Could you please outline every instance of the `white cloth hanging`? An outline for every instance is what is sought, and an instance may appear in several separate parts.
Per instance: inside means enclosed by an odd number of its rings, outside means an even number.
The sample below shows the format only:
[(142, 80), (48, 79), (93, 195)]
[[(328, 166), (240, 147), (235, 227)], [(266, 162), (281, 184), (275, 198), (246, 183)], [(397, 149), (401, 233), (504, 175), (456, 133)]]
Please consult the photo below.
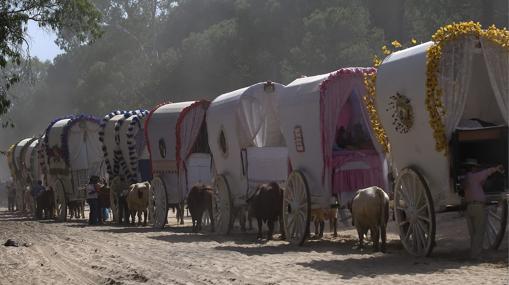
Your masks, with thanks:
[(472, 66), (473, 50), (477, 41), (474, 37), (467, 37), (461, 40), (453, 41), (443, 47), (439, 67), (438, 81), (442, 92), (442, 97), (445, 114), (442, 118), (448, 140), (450, 139), (452, 134), (458, 125), (462, 117), (469, 92), (472, 70)]
[(509, 50), (487, 39), (481, 39), (481, 45), (490, 82), (498, 105), (505, 122), (509, 125)]

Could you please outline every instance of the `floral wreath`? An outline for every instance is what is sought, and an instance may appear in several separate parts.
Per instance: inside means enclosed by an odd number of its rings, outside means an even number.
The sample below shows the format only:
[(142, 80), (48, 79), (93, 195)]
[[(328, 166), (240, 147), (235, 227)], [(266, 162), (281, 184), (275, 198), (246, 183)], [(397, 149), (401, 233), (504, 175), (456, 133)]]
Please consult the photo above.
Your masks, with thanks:
[(397, 94), (390, 97), (389, 107), (387, 111), (391, 110), (392, 112), (393, 125), (398, 132), (404, 134), (410, 130), (414, 123), (414, 114), (412, 106), (409, 98), (403, 95), (398, 92)]

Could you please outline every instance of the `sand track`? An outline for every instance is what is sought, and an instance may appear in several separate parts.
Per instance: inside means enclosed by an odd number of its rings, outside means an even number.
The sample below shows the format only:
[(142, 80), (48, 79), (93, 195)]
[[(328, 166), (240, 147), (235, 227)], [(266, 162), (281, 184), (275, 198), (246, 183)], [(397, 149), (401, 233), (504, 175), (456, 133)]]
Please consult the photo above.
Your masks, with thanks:
[(161, 230), (154, 230), (149, 227), (122, 227), (113, 225), (90, 227), (82, 221), (63, 223), (48, 221), (32, 221), (23, 216), (0, 211), (0, 243), (11, 238), (23, 243), (33, 243), (28, 247), (0, 247), (0, 284), (318, 284), (337, 284), (342, 281), (357, 284), (509, 284), (507, 236), (500, 250), (487, 253), (481, 262), (468, 261), (468, 237), (464, 220), (455, 213), (441, 215), (437, 231), (437, 246), (431, 258), (413, 258), (404, 252), (393, 229), (390, 229), (388, 253), (360, 252), (352, 248), (356, 241), (353, 228), (341, 228), (339, 238), (333, 238), (328, 234), (324, 240), (312, 240), (302, 247), (293, 247), (282, 241), (257, 242), (253, 233), (222, 236), (211, 234), (192, 234), (189, 226), (175, 226)]

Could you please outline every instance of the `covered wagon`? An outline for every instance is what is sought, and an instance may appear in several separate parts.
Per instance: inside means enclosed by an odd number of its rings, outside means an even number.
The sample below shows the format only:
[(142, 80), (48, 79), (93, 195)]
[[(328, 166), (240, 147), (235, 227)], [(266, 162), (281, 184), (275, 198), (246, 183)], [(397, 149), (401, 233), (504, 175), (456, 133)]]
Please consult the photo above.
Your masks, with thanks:
[(167, 222), (168, 207), (177, 207), (182, 222), (183, 204), (192, 185), (196, 183), (210, 183), (211, 177), (211, 158), (207, 138), (207, 130), (205, 118), (207, 109), (210, 103), (206, 100), (163, 104), (153, 109), (149, 114), (145, 123), (145, 133), (149, 151), (153, 178), (152, 178), (149, 210), (154, 227), (162, 228)]
[[(115, 179), (123, 179), (128, 183), (134, 183), (150, 180), (150, 173), (149, 158), (143, 130), (144, 126), (144, 121), (149, 111), (144, 110), (137, 110), (133, 111), (116, 111), (106, 115), (101, 123), (100, 140), (102, 143), (102, 148), (110, 186)], [(110, 192), (110, 205), (113, 212), (113, 219), (116, 221), (118, 201), (118, 197), (112, 192)]]
[(30, 201), (25, 201), (25, 193), (27, 189), (31, 186), (31, 182), (27, 174), (28, 174), (24, 165), (24, 156), (28, 147), (36, 138), (26, 138), (11, 146), (8, 152), (8, 163), (16, 192), (16, 207), (20, 210), (24, 210)]
[(227, 233), (232, 229), (235, 213), (242, 215), (249, 199), (255, 194), (256, 187), (260, 184), (274, 181), (280, 183), (284, 183), (288, 174), (288, 153), (283, 136), (281, 132), (279, 118), (277, 112), (277, 94), (285, 87), (281, 84), (268, 82), (252, 85), (220, 96), (213, 100), (207, 114), (207, 123), (210, 147), (216, 172), (214, 179), (215, 203), (214, 212), (216, 227), (219, 233)]
[(69, 202), (76, 201), (84, 201), (86, 197), (85, 188), (89, 181), (91, 175), (95, 175), (100, 177), (104, 177), (105, 171), (99, 136), (100, 124), (100, 119), (92, 116), (82, 115), (76, 115), (57, 119), (50, 123), (46, 130), (44, 140), (44, 157), (43, 161), (48, 172), (48, 178), (47, 185), (53, 189), (55, 200), (55, 205), (57, 212), (57, 219), (62, 220), (66, 220), (67, 216), (67, 206)]
[(303, 244), (308, 235), (311, 209), (327, 209), (338, 202), (343, 206), (352, 198), (356, 190), (371, 186), (386, 188), (386, 161), (381, 147), (374, 137), (363, 100), (366, 90), (363, 76), (377, 72), (372, 68), (344, 68), (334, 72), (316, 76), (300, 78), (287, 85), (278, 96), (278, 111), (281, 123), (281, 129), (287, 144), (292, 171), (288, 177), (284, 196), (283, 215), (287, 239), (293, 244)]
[(23, 156), (22, 167), (26, 182), (27, 193), (25, 195), (25, 199), (26, 207), (29, 207), (35, 217), (35, 204), (32, 197), (30, 192), (31, 188), (39, 181), (44, 182), (44, 174), (40, 166), (38, 152), (41, 145), (41, 138), (34, 138), (25, 148), (25, 150), (21, 153)]
[[(462, 23), (448, 26), (439, 30), (432, 41), (396, 52), (384, 59), (379, 68), (370, 98), (372, 106), (372, 121), (379, 131), (377, 135), (390, 149), (396, 179), (394, 193), (395, 212), (401, 240), (406, 250), (413, 255), (425, 256), (430, 254), (435, 243), (436, 214), (445, 211), (462, 210), (464, 206), (463, 199), (462, 178), (466, 171), (464, 161), (476, 160), (483, 166), (503, 165), (506, 170), (508, 166), (508, 152), (509, 90), (507, 77), (509, 61), (509, 33), (492, 27), (485, 31), (476, 23)], [(503, 239), (507, 221), (507, 177), (493, 175), (484, 186), (488, 210), (484, 248), (497, 248)]]

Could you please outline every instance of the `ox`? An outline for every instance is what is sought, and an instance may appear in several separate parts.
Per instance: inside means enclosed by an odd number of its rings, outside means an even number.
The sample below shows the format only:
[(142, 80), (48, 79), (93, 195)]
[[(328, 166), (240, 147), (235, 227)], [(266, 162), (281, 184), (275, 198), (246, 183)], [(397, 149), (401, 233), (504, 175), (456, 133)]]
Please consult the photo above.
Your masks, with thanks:
[(213, 208), (213, 189), (209, 186), (201, 184), (195, 184), (191, 189), (189, 193), (187, 198), (187, 202), (188, 208), (192, 218), (193, 228), (193, 232), (201, 231), (203, 216), (204, 213), (207, 212), (210, 219), (211, 227), (211, 231), (214, 232), (214, 219), (212, 210)]
[(85, 200), (75, 200), (73, 201), (69, 201), (68, 203), (68, 207), (71, 219), (74, 218), (78, 219), (81, 218), (85, 218), (84, 213)]
[(385, 253), (386, 247), (386, 227), (388, 222), (389, 212), (389, 197), (382, 189), (376, 186), (375, 186), (364, 189), (361, 189), (357, 191), (349, 207), (352, 213), (352, 225), (356, 226), (359, 238), (359, 248), (363, 249), (363, 240), (368, 230), (370, 230), (373, 243), (374, 252), (379, 250), (379, 240), (381, 237), (381, 251)]
[(147, 225), (147, 210), (149, 202), (149, 195), (151, 186), (149, 182), (144, 182), (140, 183), (136, 183), (131, 185), (129, 191), (127, 195), (127, 203), (131, 217), (132, 221), (131, 221), (134, 225), (136, 213), (138, 217), (138, 224), (141, 225), (141, 218), (142, 212), (144, 216), (144, 220), (143, 225)]
[(48, 190), (41, 192), (37, 198), (37, 203), (36, 210), (37, 208), (36, 217), (39, 219), (45, 218), (44, 219), (54, 218), (55, 203), (54, 198), (54, 192), (51, 186)]
[(249, 210), (249, 216), (256, 218), (258, 226), (258, 232), (257, 237), (258, 239), (262, 238), (262, 226), (265, 221), (269, 227), (268, 236), (268, 240), (272, 239), (275, 223), (279, 218), (280, 230), (283, 239), (285, 235), (282, 220), (283, 191), (276, 182), (272, 182), (268, 184), (263, 184), (258, 187), (254, 195), (248, 200)]
[(334, 230), (333, 236), (337, 238), (337, 215), (338, 211), (337, 208), (332, 208), (328, 209), (312, 209), (311, 212), (312, 221), (314, 222), (315, 232), (315, 236), (319, 237), (319, 238), (323, 237), (324, 228), (325, 220), (329, 220), (329, 228)]

